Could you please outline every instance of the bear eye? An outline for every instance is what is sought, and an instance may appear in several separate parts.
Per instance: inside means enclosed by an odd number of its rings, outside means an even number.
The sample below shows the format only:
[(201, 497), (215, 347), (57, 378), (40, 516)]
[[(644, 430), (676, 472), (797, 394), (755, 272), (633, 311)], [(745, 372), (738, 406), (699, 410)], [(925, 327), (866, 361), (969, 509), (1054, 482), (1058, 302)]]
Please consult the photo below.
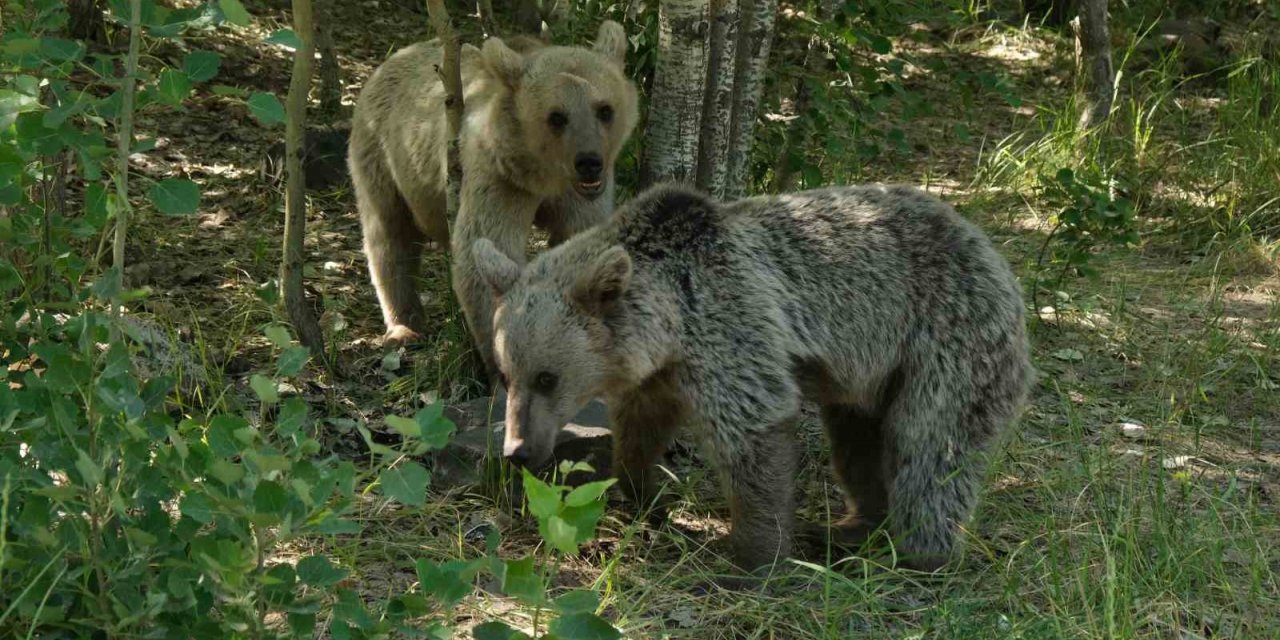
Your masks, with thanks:
[(597, 116), (601, 122), (607, 124), (612, 121), (614, 114), (613, 108), (610, 105), (606, 104), (598, 107), (597, 110)]
[(539, 373), (535, 378), (533, 386), (535, 391), (544, 394), (550, 394), (556, 387), (558, 380), (557, 376), (552, 373), (544, 371)]
[(553, 111), (548, 117), (548, 123), (551, 128), (558, 130), (563, 129), (568, 123), (568, 116), (562, 112), (558, 111)]

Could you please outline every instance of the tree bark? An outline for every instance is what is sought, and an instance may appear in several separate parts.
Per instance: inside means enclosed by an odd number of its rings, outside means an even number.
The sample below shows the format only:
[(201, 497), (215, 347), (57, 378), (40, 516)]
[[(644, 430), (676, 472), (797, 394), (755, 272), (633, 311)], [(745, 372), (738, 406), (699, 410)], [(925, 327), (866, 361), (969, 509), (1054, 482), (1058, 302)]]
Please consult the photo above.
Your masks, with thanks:
[(89, 42), (103, 42), (105, 38), (105, 18), (103, 8), (99, 0), (67, 0), (67, 7), (69, 16), (68, 31), (72, 38)]
[(762, 93), (778, 5), (777, 0), (741, 0), (738, 39), (735, 53), (734, 100), (730, 124), (726, 196), (731, 199), (745, 196), (754, 136), (754, 128)]
[(478, 0), (477, 7), (482, 30), (485, 37), (493, 37), (498, 35), (496, 19), (494, 12), (492, 0)]
[(306, 301), (303, 279), (306, 212), (305, 179), (302, 163), (306, 110), (312, 75), (314, 51), (314, 27), (311, 0), (292, 0), (293, 29), (301, 44), (295, 52), (286, 108), (286, 209), (281, 276), (282, 299), (287, 317), (297, 333), (300, 341), (316, 355), (322, 354), (324, 349), (323, 336), (317, 319)]
[(1075, 26), (1078, 53), (1085, 75), (1086, 101), (1078, 126), (1083, 130), (1104, 125), (1109, 117), (1115, 94), (1115, 79), (1112, 61), (1107, 6), (1107, 0), (1080, 0), (1080, 13)]
[(341, 83), (341, 68), (335, 52), (332, 37), (332, 22), (334, 14), (334, 0), (318, 0), (317, 5), (319, 16), (318, 16), (316, 32), (316, 44), (320, 54), (319, 71), (320, 82), (319, 93), (319, 111), (329, 120), (336, 119), (342, 110), (341, 103), (342, 90)]
[(460, 200), (460, 188), (462, 177), (459, 134), (464, 107), (460, 69), (460, 42), (453, 28), (443, 0), (427, 0), (429, 17), (434, 29), (442, 44), (442, 64), (436, 70), (444, 84), (447, 126), (448, 130), (446, 207), (449, 235), (453, 238), (453, 227), (457, 217)]
[(710, 30), (704, 99), (695, 183), (697, 187), (718, 198), (724, 198), (728, 171), (729, 129), (732, 111), (738, 23), (738, 0), (710, 0)]
[(640, 181), (643, 186), (666, 181), (693, 181), (696, 176), (698, 149), (706, 82), (708, 19), (708, 0), (660, 0), (657, 62), (649, 111), (645, 132)]

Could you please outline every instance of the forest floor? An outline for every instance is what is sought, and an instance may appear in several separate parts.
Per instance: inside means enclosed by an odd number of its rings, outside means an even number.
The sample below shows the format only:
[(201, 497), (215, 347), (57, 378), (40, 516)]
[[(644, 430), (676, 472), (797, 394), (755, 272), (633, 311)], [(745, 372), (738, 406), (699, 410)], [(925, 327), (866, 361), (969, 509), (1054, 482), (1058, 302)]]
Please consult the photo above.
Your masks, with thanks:
[[(1036, 141), (1051, 132), (1050, 115), (1069, 102), (1072, 70), (1069, 41), (1015, 25), (968, 25), (900, 43), (905, 56), (929, 61), (908, 74), (908, 87), (938, 107), (907, 129), (909, 151), (866, 168), (862, 179), (917, 184), (946, 197), (988, 230), (1026, 283), (1035, 365), (1042, 374), (1026, 413), (993, 465), (989, 489), (967, 534), (969, 553), (947, 573), (933, 577), (889, 570), (867, 559), (837, 554), (790, 566), (764, 593), (697, 592), (700, 578), (729, 570), (719, 538), (726, 531), (727, 509), (706, 468), (690, 463), (677, 484), (679, 528), (646, 529), (611, 507), (595, 543), (559, 568), (557, 586), (595, 585), (604, 594), (605, 612), (629, 637), (746, 638), (870, 637), (1051, 638), (1073, 637), (1280, 638), (1280, 287), (1275, 244), (1226, 240), (1193, 243), (1156, 227), (1137, 247), (1104, 249), (1091, 257), (1098, 277), (1062, 279), (1036, 266), (1055, 209), (1020, 172)], [(184, 114), (141, 119), (137, 129), (158, 135), (158, 147), (138, 169), (154, 178), (181, 175), (202, 183), (204, 199), (197, 217), (143, 219), (130, 247), (130, 279), (155, 293), (137, 309), (198, 345), (217, 380), (205, 401), (244, 389), (246, 373), (271, 353), (259, 328), (279, 315), (258, 293), (277, 271), (283, 215), (281, 190), (258, 171), (268, 148), (283, 137), (283, 127), (265, 128), (240, 103), (201, 89)], [(330, 442), (339, 451), (354, 443), (349, 421), (380, 425), (382, 415), (409, 413), (438, 391), (440, 349), (411, 351), (389, 361), (380, 345), (381, 319), (365, 268), (353, 195), (344, 188), (312, 196), (307, 238), (308, 282), (318, 301), (336, 375), (316, 370), (301, 391), (334, 424)], [(350, 565), (360, 589), (382, 596), (413, 583), (412, 557), (467, 554), (463, 531), (482, 521), (503, 524), (503, 554), (522, 555), (540, 541), (532, 523), (504, 517), (493, 501), (477, 494), (437, 494), (428, 508), (408, 513), (373, 504), (364, 514), (365, 534), (331, 551)], [(393, 1), (332, 3), (347, 109), (365, 78), (390, 51), (427, 36), (426, 17)], [(279, 93), (288, 86), (290, 52), (257, 44), (289, 19), (278, 3), (252, 2), (258, 22), (252, 29), (220, 30), (199, 46), (220, 49), (226, 60), (215, 82)], [(1193, 141), (1215, 135), (1213, 88), (1168, 97), (1183, 119), (1155, 127), (1154, 163), (1171, 166), (1161, 192), (1205, 194), (1207, 187), (1177, 171)], [(817, 432), (808, 425), (801, 518), (820, 522), (840, 503)], [(1022, 99), (1018, 107), (992, 93), (961, 97), (956, 83), (938, 69), (999, 72)], [(481, 590), (463, 602), (460, 621), (498, 618), (529, 629), (529, 612)], [(449, 292), (442, 279), (444, 255), (432, 254), (424, 267), (429, 307), (441, 315)]]

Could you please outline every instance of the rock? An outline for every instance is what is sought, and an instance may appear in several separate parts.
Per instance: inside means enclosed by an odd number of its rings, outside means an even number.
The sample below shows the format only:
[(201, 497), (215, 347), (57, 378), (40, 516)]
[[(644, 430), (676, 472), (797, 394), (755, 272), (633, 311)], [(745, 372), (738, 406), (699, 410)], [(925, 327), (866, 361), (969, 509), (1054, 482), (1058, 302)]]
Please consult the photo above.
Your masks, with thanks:
[[(493, 466), (500, 460), (504, 432), (505, 394), (499, 393), (493, 398), (484, 397), (465, 403), (446, 407), (444, 413), (458, 426), (457, 434), (446, 448), (433, 454), (433, 485), (444, 489), (477, 485), (481, 482), (487, 469), (497, 469)], [(606, 407), (599, 400), (590, 402), (559, 434), (554, 452), (554, 462), (547, 471), (562, 460), (585, 461), (595, 469), (594, 473), (576, 472), (568, 478), (566, 484), (576, 485), (609, 477), (611, 472), (612, 442)]]
[(1131, 422), (1122, 422), (1119, 426), (1122, 435), (1127, 438), (1137, 440), (1145, 437), (1145, 427), (1139, 424)]

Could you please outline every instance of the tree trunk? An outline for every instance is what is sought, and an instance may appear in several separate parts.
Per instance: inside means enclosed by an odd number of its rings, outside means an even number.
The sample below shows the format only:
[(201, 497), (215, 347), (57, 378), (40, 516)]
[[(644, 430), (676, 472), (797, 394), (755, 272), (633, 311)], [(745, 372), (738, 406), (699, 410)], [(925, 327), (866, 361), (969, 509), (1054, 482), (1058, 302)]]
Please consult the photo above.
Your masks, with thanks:
[(1077, 40), (1077, 50), (1082, 69), (1085, 71), (1086, 103), (1081, 115), (1079, 127), (1083, 130), (1104, 125), (1109, 117), (1115, 94), (1115, 80), (1112, 62), (1107, 6), (1107, 0), (1081, 0), (1078, 21), (1074, 24)]
[(460, 201), (460, 188), (462, 177), (459, 136), (462, 116), (464, 108), (460, 70), (460, 41), (452, 26), (443, 0), (427, 0), (430, 21), (443, 46), (442, 65), (435, 70), (440, 76), (445, 89), (445, 100), (448, 134), (446, 208), (449, 235), (453, 238), (453, 225), (456, 220)]
[(706, 82), (708, 19), (708, 0), (660, 0), (657, 63), (645, 132), (640, 181), (643, 187), (663, 181), (693, 181), (696, 176), (698, 149)]
[(774, 22), (778, 7), (777, 0), (740, 0), (740, 23), (735, 54), (734, 97), (729, 134), (728, 171), (725, 195), (729, 199), (741, 197), (746, 193), (755, 126), (773, 34)]
[[(796, 82), (791, 110), (795, 115), (786, 132), (783, 151), (779, 156), (774, 167), (772, 189), (776, 192), (784, 192), (795, 188), (797, 172), (791, 158), (803, 153), (809, 142), (809, 130), (804, 127), (806, 120), (802, 115), (808, 112), (813, 95), (812, 82), (825, 77), (827, 71), (827, 45), (819, 35), (815, 34), (810, 37), (807, 45), (801, 80)], [(829, 21), (834, 19), (839, 6), (834, 0), (822, 0), (819, 7), (818, 21)]]
[(334, 13), (334, 0), (321, 0), (316, 3), (320, 13), (316, 33), (316, 44), (320, 54), (319, 71), (320, 84), (319, 91), (319, 110), (326, 120), (337, 120), (342, 110), (341, 101), (342, 93), (340, 65), (335, 52), (332, 37), (332, 24)]
[(717, 198), (724, 198), (727, 179), (729, 142), (729, 129), (732, 111), (735, 63), (735, 50), (737, 45), (738, 13), (738, 0), (710, 0), (711, 27), (710, 31), (705, 88), (696, 174), (696, 186)]
[(478, 0), (477, 6), (481, 27), (485, 37), (495, 37), (498, 33), (492, 0)]
[(303, 279), (306, 212), (305, 179), (302, 163), (306, 110), (312, 75), (314, 51), (314, 28), (311, 0), (292, 0), (293, 29), (301, 44), (295, 52), (286, 108), (286, 210), (281, 277), (282, 297), (286, 315), (296, 332), (301, 343), (309, 348), (314, 355), (321, 355), (324, 349), (322, 333), (316, 317), (306, 301)]
[[(125, 248), (132, 207), (129, 199), (128, 182), (129, 157), (132, 151), (135, 95), (141, 26), (141, 0), (130, 0), (130, 6), (128, 51), (125, 63), (125, 74), (122, 80), (121, 93), (122, 97), (117, 134), (117, 173), (115, 180), (119, 208), (116, 214), (112, 267), (119, 284), (123, 287), (125, 272)], [(118, 298), (111, 302), (112, 316), (117, 319), (121, 316)], [(111, 330), (113, 342), (119, 338), (119, 324), (113, 324)]]

